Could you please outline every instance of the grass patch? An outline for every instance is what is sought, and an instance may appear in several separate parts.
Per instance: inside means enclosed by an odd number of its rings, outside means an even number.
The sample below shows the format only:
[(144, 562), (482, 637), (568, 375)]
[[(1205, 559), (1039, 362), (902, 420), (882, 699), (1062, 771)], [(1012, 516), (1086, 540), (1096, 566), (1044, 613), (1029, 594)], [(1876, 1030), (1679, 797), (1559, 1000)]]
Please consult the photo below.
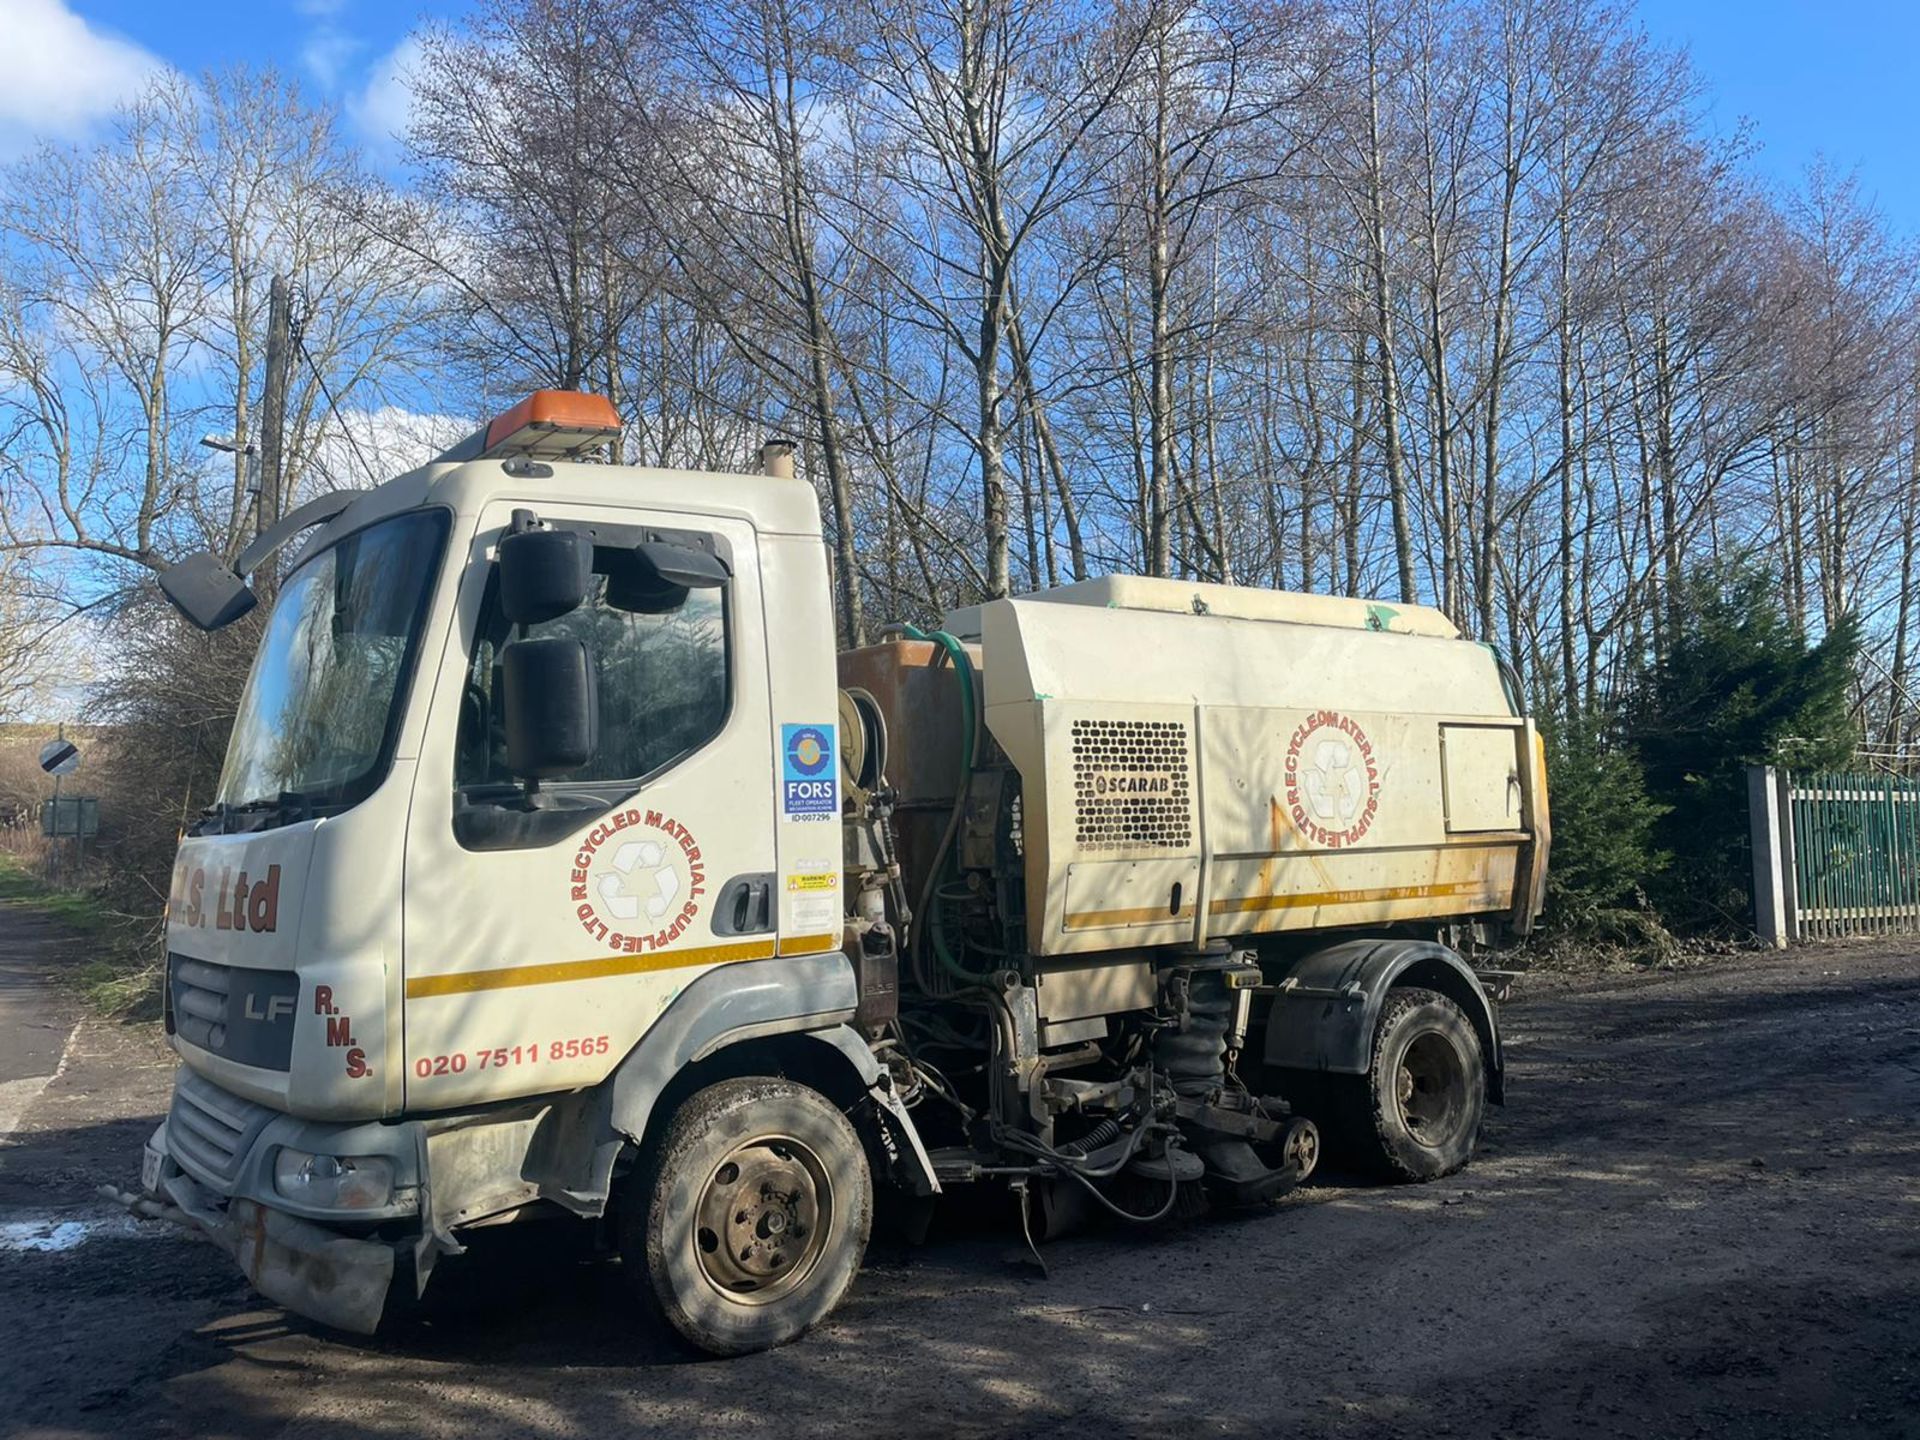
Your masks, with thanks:
[(75, 972), (74, 982), (91, 1007), (107, 1017), (136, 1021), (158, 1020), (161, 1016), (164, 967), (142, 948), (128, 951), (115, 960), (101, 959), (89, 960)]
[(88, 891), (51, 888), (17, 857), (0, 851), (0, 908), (33, 909), (88, 940), (83, 959), (59, 972), (64, 981), (80, 993), (92, 1009), (111, 1018), (152, 1019), (160, 1017), (163, 966), (158, 962), (154, 920), (116, 911), (99, 896)]
[(96, 898), (82, 891), (51, 889), (15, 856), (0, 852), (0, 902), (24, 902), (73, 929), (91, 932), (101, 932), (112, 928), (115, 921), (125, 919), (106, 912)]

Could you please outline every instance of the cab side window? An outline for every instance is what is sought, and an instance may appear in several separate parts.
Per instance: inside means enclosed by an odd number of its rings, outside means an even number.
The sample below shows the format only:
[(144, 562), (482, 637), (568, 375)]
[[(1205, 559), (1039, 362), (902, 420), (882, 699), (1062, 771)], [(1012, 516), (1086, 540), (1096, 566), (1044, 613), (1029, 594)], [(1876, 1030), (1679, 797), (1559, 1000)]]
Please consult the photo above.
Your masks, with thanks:
[[(608, 804), (706, 743), (725, 725), (730, 699), (726, 588), (688, 589), (648, 580), (629, 549), (595, 546), (593, 585), (583, 605), (565, 616), (529, 628), (529, 637), (556, 636), (581, 640), (592, 658), (597, 680), (598, 732), (595, 756), (586, 766), (546, 788), (590, 792), (605, 789)], [(470, 800), (515, 782), (508, 772), (499, 680), (499, 652), (515, 638), (499, 611), (496, 585), (489, 581), (463, 696), (455, 785)]]

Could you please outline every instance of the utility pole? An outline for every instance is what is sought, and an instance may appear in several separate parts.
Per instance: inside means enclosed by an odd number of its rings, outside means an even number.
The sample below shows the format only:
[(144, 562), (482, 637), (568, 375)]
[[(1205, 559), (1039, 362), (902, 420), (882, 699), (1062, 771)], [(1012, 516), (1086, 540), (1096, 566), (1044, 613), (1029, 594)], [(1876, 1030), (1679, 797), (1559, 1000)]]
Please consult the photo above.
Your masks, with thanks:
[(271, 279), (259, 450), (259, 487), (255, 503), (255, 534), (261, 533), (278, 520), (284, 507), (282, 489), (283, 445), (291, 348), (291, 286), (287, 277), (278, 273)]
[[(60, 871), (61, 809), (60, 804), (63, 775), (57, 771), (54, 776), (53, 807), (53, 823), (50, 849), (51, 877), (50, 883), (57, 891), (60, 883)], [(64, 740), (64, 722), (58, 728), (58, 739)]]

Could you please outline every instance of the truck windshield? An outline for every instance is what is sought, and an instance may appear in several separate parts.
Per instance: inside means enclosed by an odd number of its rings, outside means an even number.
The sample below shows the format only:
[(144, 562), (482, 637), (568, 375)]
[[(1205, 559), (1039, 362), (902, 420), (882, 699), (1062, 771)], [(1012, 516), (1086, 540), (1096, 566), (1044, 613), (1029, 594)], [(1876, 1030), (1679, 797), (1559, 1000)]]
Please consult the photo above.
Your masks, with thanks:
[(385, 771), (411, 661), (446, 531), (444, 511), (406, 513), (356, 531), (302, 562), (284, 582), (252, 668), (236, 718), (214, 806), (207, 813), (205, 828), (225, 830), (263, 828), (349, 807), (372, 791)]

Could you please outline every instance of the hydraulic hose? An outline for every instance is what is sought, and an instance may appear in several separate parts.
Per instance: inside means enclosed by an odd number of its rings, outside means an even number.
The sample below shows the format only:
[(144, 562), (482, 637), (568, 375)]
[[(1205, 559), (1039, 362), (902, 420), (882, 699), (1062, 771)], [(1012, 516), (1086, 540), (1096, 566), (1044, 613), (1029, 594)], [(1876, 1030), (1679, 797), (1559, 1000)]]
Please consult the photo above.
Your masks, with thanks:
[(988, 986), (991, 982), (991, 976), (983, 972), (975, 972), (967, 969), (950, 949), (945, 935), (941, 909), (937, 897), (931, 907), (923, 893), (921, 910), (927, 934), (936, 959), (943, 970), (956, 979), (970, 986)]
[(1068, 1151), (1055, 1150), (1015, 1131), (997, 1131), (996, 1138), (1014, 1148), (1053, 1162), (1061, 1175), (1076, 1182), (1101, 1206), (1119, 1219), (1136, 1224), (1151, 1224), (1161, 1220), (1171, 1213), (1178, 1199), (1179, 1183), (1169, 1168), (1167, 1197), (1158, 1209), (1147, 1214), (1133, 1212), (1113, 1201), (1095, 1183), (1096, 1179), (1114, 1176), (1131, 1161), (1149, 1131), (1156, 1128), (1149, 1123), (1136, 1128), (1126, 1149), (1118, 1160), (1096, 1169), (1082, 1167), (1071, 1162), (1076, 1158)]
[(953, 811), (923, 883), (917, 910), (919, 920), (910, 941), (916, 956), (929, 945), (940, 968), (949, 976), (966, 986), (988, 986), (990, 975), (968, 969), (949, 946), (940, 917), (936, 889), (963, 819), (977, 754), (977, 694), (972, 664), (960, 640), (944, 630), (926, 631), (904, 621), (895, 628), (910, 640), (939, 645), (948, 655), (960, 686), (963, 710), (962, 723), (961, 771)]
[(963, 790), (970, 776), (976, 757), (975, 735), (977, 702), (972, 665), (963, 645), (955, 636), (943, 630), (925, 631), (907, 622), (900, 622), (898, 630), (909, 639), (920, 642), (937, 644), (946, 651), (953, 665), (961, 688), (963, 705), (962, 780)]
[(1064, 1169), (1062, 1173), (1082, 1186), (1090, 1196), (1115, 1217), (1130, 1223), (1146, 1225), (1156, 1223), (1166, 1218), (1172, 1211), (1179, 1197), (1179, 1182), (1169, 1173), (1167, 1198), (1156, 1211), (1143, 1215), (1127, 1210), (1106, 1196), (1091, 1179), (1072, 1169)]

